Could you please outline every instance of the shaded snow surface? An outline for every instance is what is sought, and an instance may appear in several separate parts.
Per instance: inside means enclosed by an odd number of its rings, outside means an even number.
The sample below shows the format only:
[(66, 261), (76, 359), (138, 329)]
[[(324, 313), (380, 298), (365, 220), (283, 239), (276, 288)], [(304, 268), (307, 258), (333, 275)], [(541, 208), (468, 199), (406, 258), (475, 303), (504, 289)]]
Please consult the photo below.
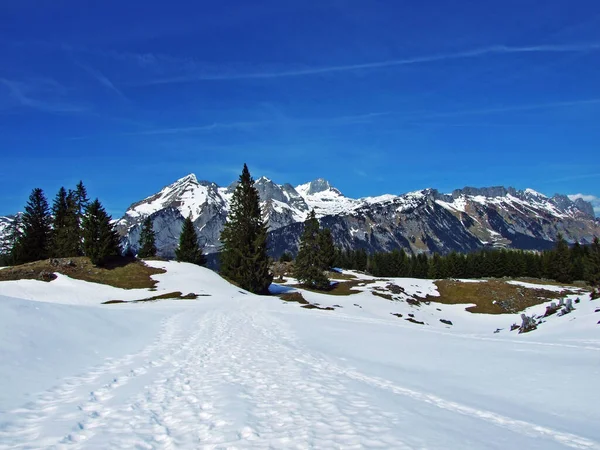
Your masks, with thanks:
[[(211, 294), (193, 301), (179, 300), (132, 304), (99, 305), (100, 300), (118, 293), (89, 284), (77, 301), (64, 300), (73, 293), (71, 281), (58, 279), (40, 290), (36, 280), (0, 284), (0, 449), (47, 448), (257, 448), (313, 448), (548, 449), (563, 448), (600, 449), (600, 396), (598, 386), (600, 370), (600, 314), (592, 312), (600, 303), (585, 298), (571, 317), (556, 318), (528, 335), (492, 334), (496, 324), (510, 325), (513, 316), (478, 316), (464, 312), (464, 306), (429, 305), (454, 321), (454, 325), (420, 326), (389, 314), (407, 305), (373, 296), (370, 292), (328, 299), (340, 306), (334, 311), (307, 310), (273, 297), (256, 297), (231, 286), (210, 271), (187, 264), (151, 262), (169, 269), (167, 274), (156, 275), (160, 290)], [(431, 292), (432, 282), (408, 279), (404, 285), (420, 292)], [(120, 298), (149, 297), (148, 292), (122, 292)], [(325, 304), (325, 296), (308, 295), (310, 301)], [(416, 310), (428, 318), (433, 312)]]

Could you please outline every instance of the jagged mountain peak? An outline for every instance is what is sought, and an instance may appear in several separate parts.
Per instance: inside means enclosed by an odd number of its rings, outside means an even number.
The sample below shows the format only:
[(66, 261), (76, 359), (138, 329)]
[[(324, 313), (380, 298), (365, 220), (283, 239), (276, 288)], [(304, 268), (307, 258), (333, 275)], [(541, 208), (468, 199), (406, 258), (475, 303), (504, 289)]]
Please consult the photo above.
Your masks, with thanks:
[(343, 194), (337, 189), (332, 186), (326, 179), (322, 178), (318, 178), (308, 183), (296, 187), (296, 190), (301, 194), (309, 196), (326, 192), (330, 192), (340, 196)]

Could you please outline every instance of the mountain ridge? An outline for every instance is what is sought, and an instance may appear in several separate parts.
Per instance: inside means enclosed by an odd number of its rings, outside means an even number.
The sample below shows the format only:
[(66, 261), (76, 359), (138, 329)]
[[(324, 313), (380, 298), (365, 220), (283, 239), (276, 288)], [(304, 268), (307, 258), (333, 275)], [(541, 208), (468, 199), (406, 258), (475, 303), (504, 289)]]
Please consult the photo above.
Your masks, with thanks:
[[(314, 209), (317, 216), (324, 226), (330, 227), (337, 245), (346, 248), (364, 248), (369, 251), (388, 251), (399, 248), (415, 253), (428, 252), (471, 251), (488, 246), (531, 249), (549, 248), (560, 231), (571, 241), (590, 242), (594, 235), (600, 234), (599, 222), (594, 216), (591, 204), (582, 200), (573, 202), (565, 195), (559, 194), (549, 197), (532, 189), (518, 190), (512, 187), (496, 186), (478, 188), (467, 186), (445, 194), (432, 187), (399, 195), (389, 194), (355, 199), (345, 196), (326, 179), (320, 178), (294, 187), (290, 183), (279, 184), (264, 176), (254, 182), (261, 199), (264, 217), (270, 227), (270, 244), (274, 257), (286, 251), (295, 252), (302, 224), (309, 212)], [(140, 221), (147, 216), (152, 216), (160, 252), (169, 257), (176, 246), (177, 227), (186, 215), (191, 215), (207, 253), (216, 253), (219, 248), (219, 235), (225, 222), (236, 183), (223, 187), (208, 181), (201, 181), (193, 174), (188, 174), (153, 195), (131, 205), (117, 224), (125, 246), (136, 250)]]

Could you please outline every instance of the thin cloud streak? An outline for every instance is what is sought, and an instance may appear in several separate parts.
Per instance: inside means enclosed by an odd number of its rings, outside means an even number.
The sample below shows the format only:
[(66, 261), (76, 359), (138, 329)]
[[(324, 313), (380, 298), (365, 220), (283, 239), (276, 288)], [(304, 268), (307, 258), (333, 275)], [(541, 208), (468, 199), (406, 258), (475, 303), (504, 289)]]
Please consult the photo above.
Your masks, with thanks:
[(81, 105), (66, 103), (59, 100), (47, 100), (35, 98), (27, 92), (35, 91), (35, 86), (30, 86), (25, 83), (9, 80), (4, 78), (0, 78), (0, 85), (4, 85), (10, 93), (13, 99), (17, 101), (20, 106), (31, 108), (39, 111), (57, 113), (79, 113), (88, 111), (87, 107)]
[(324, 74), (384, 68), (407, 65), (420, 64), (442, 61), (475, 58), (493, 55), (528, 53), (560, 53), (587, 52), (600, 50), (600, 42), (598, 43), (590, 43), (563, 45), (544, 45), (515, 47), (500, 45), (459, 52), (438, 54), (409, 58), (357, 64), (319, 67), (310, 67), (301, 69), (266, 72), (199, 74), (185, 75), (148, 81), (142, 84), (152, 85), (159, 84), (182, 83), (200, 81), (222, 81), (252, 79), (267, 79), (308, 76)]
[[(183, 127), (159, 128), (118, 133), (114, 136), (138, 136), (171, 135), (188, 134), (208, 132), (224, 130), (240, 130), (245, 131), (257, 128), (278, 125), (287, 125), (304, 127), (309, 126), (339, 126), (354, 125), (364, 123), (370, 123), (375, 118), (391, 114), (388, 112), (376, 112), (372, 113), (325, 118), (307, 119), (297, 119), (291, 118), (256, 121), (218, 122), (203, 125)], [(70, 138), (69, 140), (83, 140), (96, 137), (98, 136), (79, 136)]]
[[(600, 104), (600, 98), (595, 98), (593, 99), (588, 99), (571, 101), (555, 102), (538, 104), (522, 105), (483, 109), (457, 111), (442, 113), (424, 114), (417, 117), (419, 119), (456, 117), (474, 115), (484, 115), (497, 113), (523, 111), (541, 110), (546, 109), (565, 107), (588, 105)], [(414, 112), (410, 117), (414, 117)]]
[(76, 64), (90, 74), (94, 78), (102, 85), (111, 91), (124, 100), (128, 102), (130, 101), (123, 93), (122, 91), (117, 88), (111, 80), (98, 70), (86, 65), (79, 63)]

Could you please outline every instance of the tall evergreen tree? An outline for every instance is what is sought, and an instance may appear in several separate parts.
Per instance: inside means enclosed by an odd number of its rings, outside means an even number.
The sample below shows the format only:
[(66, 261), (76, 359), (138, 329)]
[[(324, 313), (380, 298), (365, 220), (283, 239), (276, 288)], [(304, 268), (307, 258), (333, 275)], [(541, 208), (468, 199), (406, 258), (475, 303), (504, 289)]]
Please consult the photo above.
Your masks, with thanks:
[(51, 229), (51, 217), (48, 204), (43, 192), (41, 188), (37, 188), (32, 191), (22, 217), (23, 233), (17, 244), (19, 248), (17, 257), (15, 263), (19, 264), (48, 258), (50, 249)]
[(67, 192), (64, 187), (61, 187), (53, 203), (52, 211), (53, 217), (53, 224), (51, 248), (51, 254), (55, 257), (65, 257), (78, 256), (80, 244), (79, 243), (79, 225), (74, 197), (72, 191)]
[(88, 256), (94, 265), (103, 265), (113, 258), (120, 255), (119, 240), (118, 235), (111, 222), (111, 216), (107, 214), (100, 202), (96, 199), (88, 205), (87, 210), (82, 222), (83, 234), (83, 248), (85, 256)]
[(562, 234), (559, 232), (551, 260), (550, 269), (551, 272), (550, 277), (562, 283), (568, 283), (573, 281), (572, 276), (572, 271), (570, 253), (568, 245)]
[(77, 218), (78, 231), (79, 249), (79, 254), (83, 254), (83, 219), (86, 213), (86, 211), (89, 205), (89, 200), (87, 190), (81, 180), (76, 186), (75, 191), (69, 191), (70, 196), (74, 204), (74, 208), (76, 212)]
[(155, 257), (157, 252), (155, 233), (153, 229), (153, 223), (151, 218), (149, 216), (144, 220), (140, 234), (139, 242), (139, 246), (138, 257), (142, 258)]
[(191, 218), (189, 215), (185, 220), (182, 227), (182, 231), (180, 235), (179, 244), (175, 252), (177, 261), (190, 263), (198, 265), (202, 265), (206, 264), (206, 259), (198, 242), (198, 237)]
[(21, 214), (16, 214), (8, 226), (0, 244), (0, 266), (13, 265), (19, 261), (20, 249), (19, 243), (22, 236), (22, 219)]
[(329, 289), (330, 283), (324, 272), (326, 264), (323, 258), (323, 253), (320, 247), (320, 238), (321, 234), (319, 224), (313, 209), (304, 223), (304, 229), (300, 239), (300, 246), (298, 254), (296, 258), (294, 269), (294, 277), (302, 284), (317, 289)]
[(255, 293), (267, 293), (273, 277), (269, 269), (269, 259), (267, 253), (267, 227), (263, 219), (259, 201), (259, 195), (246, 164), (245, 163), (232, 199), (228, 220), (221, 235), (222, 250), (221, 255), (221, 274), (236, 283), (241, 287)]
[(336, 258), (335, 249), (331, 232), (330, 228), (324, 228), (320, 230), (318, 237), (318, 243), (320, 255), (319, 259), (322, 263), (322, 267), (325, 271), (333, 267)]

